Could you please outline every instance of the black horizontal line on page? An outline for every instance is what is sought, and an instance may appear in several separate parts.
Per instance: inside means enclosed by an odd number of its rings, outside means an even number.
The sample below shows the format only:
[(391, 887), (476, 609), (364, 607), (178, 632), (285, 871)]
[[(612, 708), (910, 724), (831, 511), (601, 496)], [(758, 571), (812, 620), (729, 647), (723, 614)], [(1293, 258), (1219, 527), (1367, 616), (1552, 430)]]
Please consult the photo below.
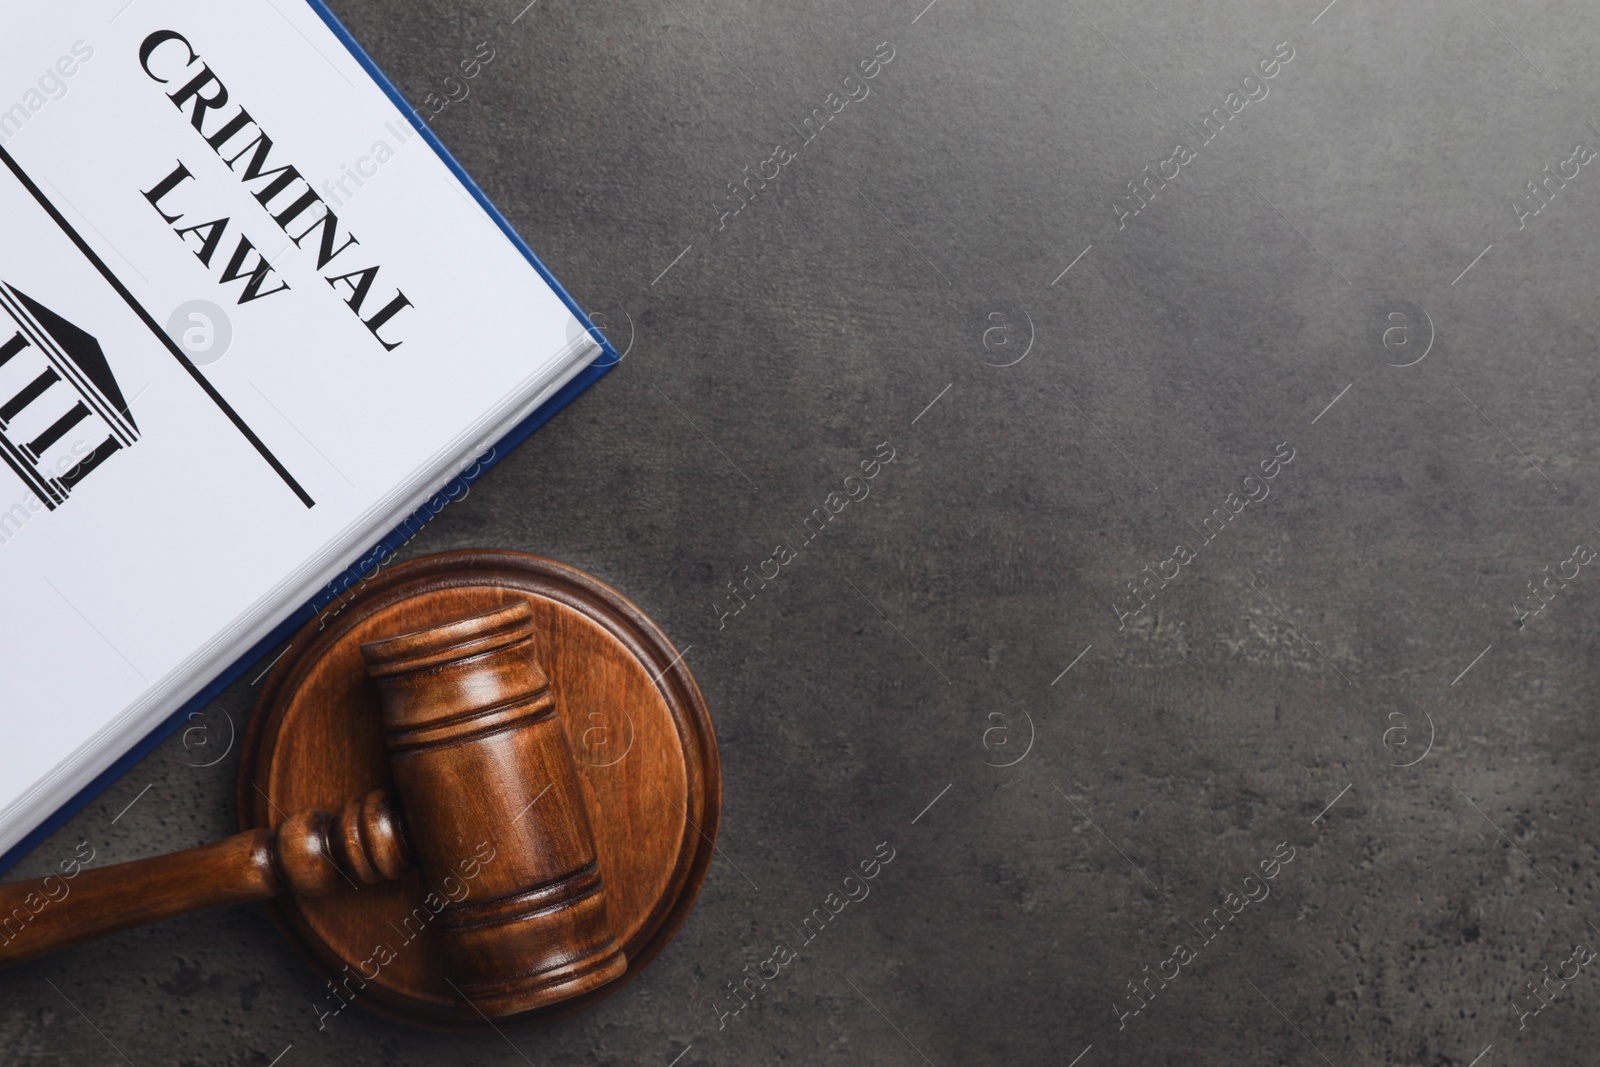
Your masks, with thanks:
[(315, 507), (315, 502), (265, 444), (159, 325), (80, 235), (5, 149), (0, 146), (0, 159), (39, 204), (147, 327), (196, 382), (217, 407), (235, 426), (307, 508)]

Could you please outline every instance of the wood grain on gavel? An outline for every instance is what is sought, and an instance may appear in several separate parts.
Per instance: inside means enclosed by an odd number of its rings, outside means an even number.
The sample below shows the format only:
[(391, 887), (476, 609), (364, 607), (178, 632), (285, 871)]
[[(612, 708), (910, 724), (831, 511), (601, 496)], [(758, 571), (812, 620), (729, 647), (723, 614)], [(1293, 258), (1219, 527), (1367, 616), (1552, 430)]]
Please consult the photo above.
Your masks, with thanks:
[(461, 621), (365, 645), (361, 650), (381, 692), (386, 740), (397, 790), (404, 797), (429, 798), (408, 808), (408, 826), (422, 874), (435, 885), (489, 842), (493, 857), (483, 862), (469, 898), (449, 904), (438, 917), (462, 994), (488, 1016), (510, 1015), (585, 992), (623, 974), (627, 961), (606, 926), (605, 899), (585, 802), (547, 678), (528, 653), (532, 613), (523, 603)]
[(8, 965), (128, 927), (218, 905), (269, 899), (282, 893), (316, 896), (339, 890), (347, 880), (371, 883), (399, 877), (415, 863), (426, 883), (438, 886), (469, 860), (477, 873), (468, 892), (447, 902), (437, 919), (455, 986), (475, 1009), (493, 1017), (513, 1015), (588, 992), (623, 974), (627, 959), (607, 928), (604, 893), (585, 802), (548, 680), (529, 653), (533, 612), (519, 604), (361, 646), (369, 673), (378, 685), (394, 787), (350, 800), (336, 816), (315, 809), (293, 814), (271, 829), (251, 830), (197, 849), (78, 874), (66, 895), (54, 901), (45, 880), (0, 886), (0, 924), (18, 908), (29, 917), (20, 934), (0, 946), (0, 965)]
[(0, 886), (0, 966), (8, 966), (117, 931), (219, 905), (264, 901), (285, 892), (318, 897), (342, 885), (344, 871), (369, 883), (399, 877), (413, 862), (389, 792), (380, 790), (349, 802), (336, 817), (315, 808), (286, 819), (276, 830), (257, 829), (193, 849), (104, 868), (79, 870), (70, 882), (58, 876)]

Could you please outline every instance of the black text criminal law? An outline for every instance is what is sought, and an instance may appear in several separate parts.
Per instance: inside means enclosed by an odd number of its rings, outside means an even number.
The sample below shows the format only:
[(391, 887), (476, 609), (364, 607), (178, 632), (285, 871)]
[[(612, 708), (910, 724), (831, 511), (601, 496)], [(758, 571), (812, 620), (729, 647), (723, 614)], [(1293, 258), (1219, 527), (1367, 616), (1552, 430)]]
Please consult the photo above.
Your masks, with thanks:
[[(293, 164), (266, 167), (274, 142), (242, 105), (229, 119), (221, 116), (229, 101), (228, 89), (208, 65), (202, 64), (198, 72), (167, 96), (181, 113), (188, 111), (190, 124), (232, 172), (245, 159), (241, 183), (264, 182), (249, 191), (297, 247), (316, 233), (316, 269), (321, 272), (360, 240), (346, 230), (341, 234), (338, 218)], [(191, 223), (182, 207), (180, 187), (195, 177), (181, 160), (172, 171), (142, 194), (208, 269), (234, 221), (227, 217)], [(185, 36), (167, 28), (146, 36), (139, 50), (140, 65), (153, 81), (166, 85), (202, 61)], [(245, 281), (238, 302), (242, 304), (290, 289), (280, 278), (277, 288), (262, 289), (275, 270), (252, 241), (241, 233), (223, 270), (219, 282)], [(348, 259), (323, 278), (332, 289), (345, 289), (347, 305), (360, 319), (381, 269), (376, 265), (348, 270)], [(393, 298), (361, 321), (386, 350), (396, 349), (403, 341), (386, 340), (379, 331), (412, 302), (398, 288)], [(215, 127), (208, 132), (208, 112), (218, 112)], [(176, 57), (176, 46), (185, 48), (187, 58)], [(290, 232), (297, 224), (306, 227), (299, 234)]]

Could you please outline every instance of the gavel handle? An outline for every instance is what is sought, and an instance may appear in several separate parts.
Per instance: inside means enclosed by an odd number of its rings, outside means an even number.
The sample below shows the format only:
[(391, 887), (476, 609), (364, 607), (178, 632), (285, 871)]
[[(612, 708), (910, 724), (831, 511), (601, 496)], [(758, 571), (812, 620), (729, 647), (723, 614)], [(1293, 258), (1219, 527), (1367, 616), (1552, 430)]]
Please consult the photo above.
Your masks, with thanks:
[(348, 880), (371, 883), (397, 877), (411, 867), (411, 856), (391, 795), (381, 790), (347, 803), (337, 817), (316, 808), (299, 813), (273, 829), (256, 829), (189, 850), (98, 869), (80, 869), (74, 876), (54, 875), (38, 880), (0, 885), (0, 968), (125, 929), (220, 905), (262, 901), (286, 892), (319, 897)]
[(193, 849), (104, 868), (80, 870), (71, 881), (59, 874), (42, 880), (0, 886), (0, 966), (8, 966), (120, 930), (219, 905), (265, 900), (281, 893), (284, 883), (272, 863), (273, 831), (261, 828)]

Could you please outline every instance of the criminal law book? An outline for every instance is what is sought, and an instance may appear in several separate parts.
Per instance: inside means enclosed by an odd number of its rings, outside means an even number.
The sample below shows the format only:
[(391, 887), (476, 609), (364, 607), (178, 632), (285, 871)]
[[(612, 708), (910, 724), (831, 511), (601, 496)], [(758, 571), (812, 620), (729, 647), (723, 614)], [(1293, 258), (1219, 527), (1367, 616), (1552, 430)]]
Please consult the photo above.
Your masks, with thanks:
[(192, 707), (341, 588), (335, 579), (429, 512), (422, 506), (502, 452), (616, 360), (602, 337), (328, 11), (304, 0), (81, 0), (72, 4), (8, 5), (0, 50), (0, 688), (0, 867)]

